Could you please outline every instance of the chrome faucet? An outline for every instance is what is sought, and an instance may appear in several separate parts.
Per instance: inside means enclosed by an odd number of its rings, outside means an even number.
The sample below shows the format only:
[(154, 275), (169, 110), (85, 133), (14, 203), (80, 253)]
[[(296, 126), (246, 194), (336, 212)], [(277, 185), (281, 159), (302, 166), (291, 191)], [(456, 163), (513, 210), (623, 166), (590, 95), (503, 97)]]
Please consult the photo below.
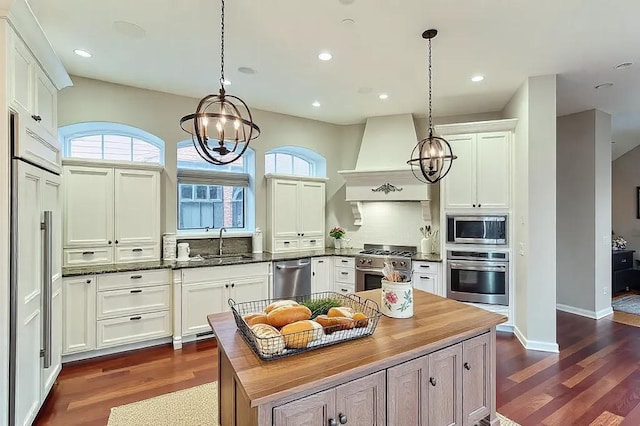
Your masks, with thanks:
[(219, 237), (219, 256), (222, 256), (223, 254), (223, 242), (222, 233), (227, 231), (227, 229), (223, 227), (220, 228)]

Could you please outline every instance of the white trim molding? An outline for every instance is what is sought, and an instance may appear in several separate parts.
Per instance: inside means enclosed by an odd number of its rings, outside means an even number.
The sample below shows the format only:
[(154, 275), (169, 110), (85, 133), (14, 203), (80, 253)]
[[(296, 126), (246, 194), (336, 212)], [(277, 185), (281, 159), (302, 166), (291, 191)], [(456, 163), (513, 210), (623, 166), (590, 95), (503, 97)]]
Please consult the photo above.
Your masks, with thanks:
[(605, 317), (613, 313), (612, 307), (605, 308), (599, 311), (593, 311), (562, 304), (557, 304), (556, 309), (560, 311), (569, 313), (597, 320)]
[(478, 133), (502, 131), (515, 131), (518, 119), (502, 119), (500, 120), (495, 120), (476, 122), (445, 124), (435, 126), (436, 133), (439, 135), (466, 134), (471, 133)]
[(553, 353), (559, 353), (559, 347), (557, 343), (553, 342), (546, 342), (530, 340), (526, 339), (517, 326), (514, 326), (514, 333), (516, 337), (520, 342), (525, 349), (530, 350), (546, 352)]

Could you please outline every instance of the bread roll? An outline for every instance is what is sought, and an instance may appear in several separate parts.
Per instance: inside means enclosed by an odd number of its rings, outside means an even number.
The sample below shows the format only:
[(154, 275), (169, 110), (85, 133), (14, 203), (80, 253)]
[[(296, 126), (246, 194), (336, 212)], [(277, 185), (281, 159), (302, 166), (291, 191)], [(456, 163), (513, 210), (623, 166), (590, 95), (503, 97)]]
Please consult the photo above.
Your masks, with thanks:
[(360, 312), (356, 312), (353, 316), (352, 318), (355, 322), (355, 327), (359, 328), (368, 326), (368, 318), (364, 313)]
[(286, 325), (297, 321), (306, 320), (311, 317), (311, 311), (305, 306), (296, 304), (287, 306), (278, 307), (274, 309), (267, 314), (267, 323), (275, 327), (280, 328)]
[(281, 300), (274, 302), (267, 306), (264, 311), (267, 314), (271, 312), (273, 310), (279, 307), (285, 306), (298, 305), (298, 303), (292, 300)]
[(322, 326), (317, 322), (310, 320), (302, 320), (284, 326), (281, 330), (281, 332), (284, 338), (285, 346), (289, 348), (296, 348), (294, 349), (306, 348), (310, 342), (317, 340), (323, 336)]
[(330, 317), (343, 317), (352, 318), (355, 312), (352, 308), (348, 307), (332, 307), (334, 308), (330, 308), (327, 314)]
[(254, 324), (251, 328), (254, 334), (258, 337), (255, 341), (257, 348), (265, 355), (273, 355), (281, 353), (285, 348), (284, 339), (279, 331), (275, 328), (267, 324)]
[(244, 315), (243, 318), (248, 325), (252, 326), (256, 324), (267, 324), (267, 315), (263, 313), (259, 312), (261, 313), (249, 313)]
[(339, 330), (350, 329), (355, 327), (355, 323), (352, 319), (345, 317), (330, 317), (326, 315), (318, 315), (314, 320), (320, 324), (324, 329), (327, 334), (331, 334)]

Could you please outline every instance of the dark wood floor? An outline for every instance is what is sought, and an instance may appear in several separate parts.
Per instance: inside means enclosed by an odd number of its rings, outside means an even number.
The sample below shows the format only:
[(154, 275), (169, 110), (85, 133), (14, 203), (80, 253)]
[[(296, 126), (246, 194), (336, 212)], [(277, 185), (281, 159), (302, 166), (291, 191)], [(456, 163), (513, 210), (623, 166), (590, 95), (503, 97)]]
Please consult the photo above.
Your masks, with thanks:
[[(560, 354), (549, 354), (524, 350), (512, 334), (499, 333), (497, 344), (497, 406), (499, 412), (523, 425), (640, 425), (640, 328), (625, 325), (606, 319), (598, 321), (559, 312), (557, 319)], [(169, 345), (65, 367), (36, 424), (43, 425), (105, 425), (112, 407), (209, 382), (215, 381), (217, 361), (215, 339), (188, 345), (180, 351), (173, 351)]]

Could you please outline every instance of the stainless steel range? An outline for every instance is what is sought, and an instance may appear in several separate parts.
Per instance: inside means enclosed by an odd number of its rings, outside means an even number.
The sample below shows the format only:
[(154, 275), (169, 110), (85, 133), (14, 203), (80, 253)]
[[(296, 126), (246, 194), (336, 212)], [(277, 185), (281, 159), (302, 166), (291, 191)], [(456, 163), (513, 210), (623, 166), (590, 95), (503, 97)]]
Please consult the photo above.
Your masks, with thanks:
[(417, 251), (417, 247), (413, 246), (401, 246), (385, 245), (365, 244), (364, 249), (355, 257), (356, 269), (356, 291), (361, 291), (381, 288), (382, 269), (385, 262), (390, 263), (395, 269), (404, 275), (410, 275), (412, 272), (412, 263), (411, 258)]

